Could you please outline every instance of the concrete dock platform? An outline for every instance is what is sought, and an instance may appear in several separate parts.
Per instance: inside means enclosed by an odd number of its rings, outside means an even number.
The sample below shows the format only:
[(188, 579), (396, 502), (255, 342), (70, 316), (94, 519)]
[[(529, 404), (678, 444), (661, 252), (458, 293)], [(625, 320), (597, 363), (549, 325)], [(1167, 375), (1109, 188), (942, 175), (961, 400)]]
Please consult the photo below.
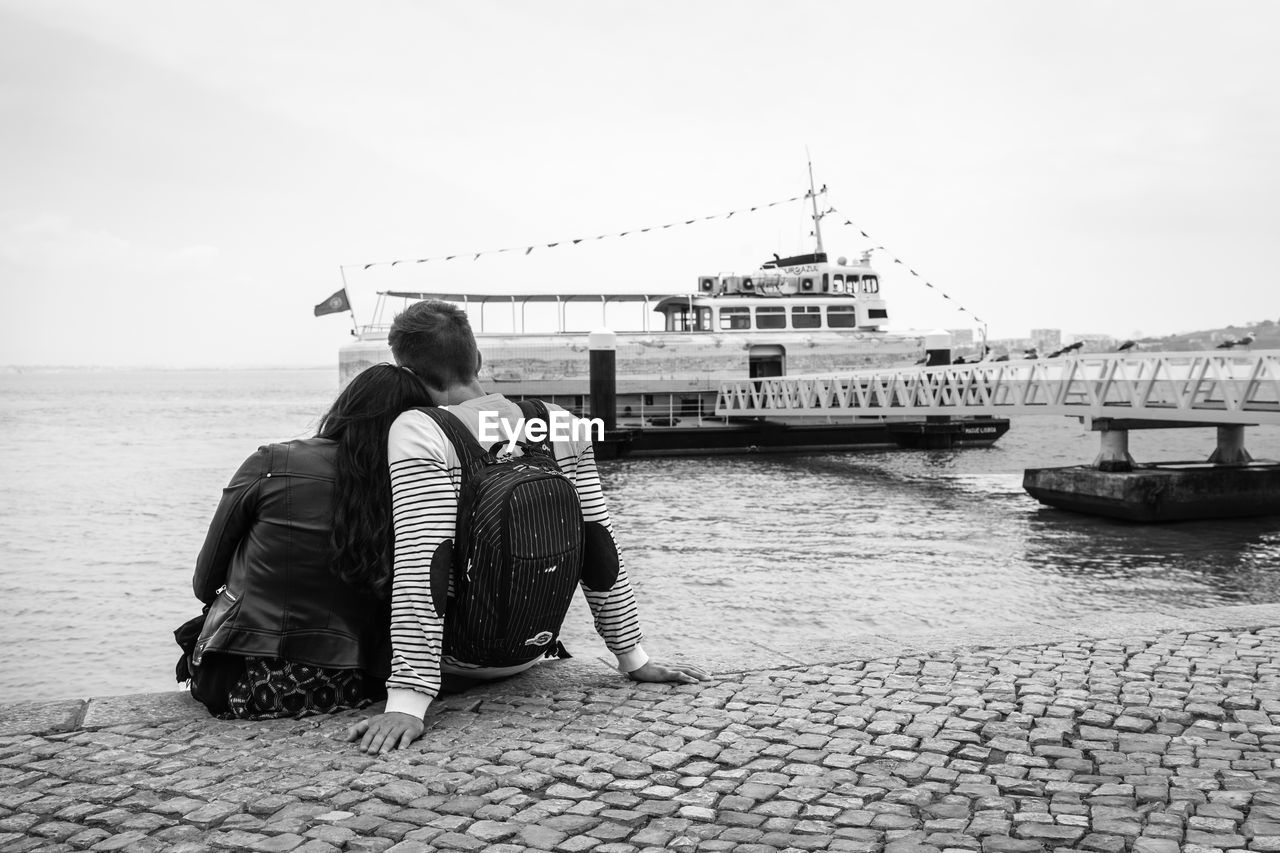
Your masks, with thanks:
[(1041, 503), (1063, 509), (1134, 521), (1148, 522), (1271, 515), (1280, 515), (1280, 464), (1269, 462), (1224, 466), (1207, 463), (1159, 463), (1135, 466), (1130, 470), (1103, 470), (1087, 465), (1028, 470), (1024, 472), (1023, 488)]
[(633, 685), (596, 660), (576, 658), (434, 704), (424, 738), (405, 751), (369, 758), (341, 738), (356, 713), (300, 720), (238, 723), (212, 720), (182, 692), (0, 706), (0, 850), (112, 850), (395, 851), (460, 850), (625, 853), (632, 851), (985, 851), (1280, 851), (1280, 605), (1252, 605), (1149, 615), (1106, 614), (1071, 622), (1006, 626), (967, 636), (851, 637), (821, 645), (779, 646), (753, 670), (721, 668), (702, 686)]

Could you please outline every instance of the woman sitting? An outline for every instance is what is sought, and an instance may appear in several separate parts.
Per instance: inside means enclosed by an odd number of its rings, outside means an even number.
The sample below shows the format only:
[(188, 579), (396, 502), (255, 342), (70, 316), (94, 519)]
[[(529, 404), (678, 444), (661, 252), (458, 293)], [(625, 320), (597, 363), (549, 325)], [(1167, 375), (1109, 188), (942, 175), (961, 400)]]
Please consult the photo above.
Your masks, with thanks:
[(423, 382), (406, 369), (384, 364), (365, 369), (344, 388), (320, 423), (316, 437), (263, 446), (245, 461), (226, 488), (195, 566), (194, 591), (207, 608), (201, 626), (196, 619), (183, 628), (199, 636), (177, 667), (179, 680), (191, 679), (193, 695), (219, 717), (253, 719), (302, 716), (359, 707), (382, 697), (389, 668), (389, 596), (393, 547), (387, 441), (389, 426), (404, 410), (433, 404)]

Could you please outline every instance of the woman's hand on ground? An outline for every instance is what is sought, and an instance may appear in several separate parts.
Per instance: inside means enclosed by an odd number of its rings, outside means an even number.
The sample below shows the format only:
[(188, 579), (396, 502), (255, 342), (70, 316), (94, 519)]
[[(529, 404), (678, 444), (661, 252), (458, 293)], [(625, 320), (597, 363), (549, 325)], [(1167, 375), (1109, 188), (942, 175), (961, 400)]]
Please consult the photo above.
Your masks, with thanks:
[(374, 754), (382, 754), (398, 748), (405, 748), (423, 734), (425, 727), (422, 720), (409, 714), (397, 712), (388, 712), (360, 721), (348, 728), (347, 741), (361, 740), (359, 747), (363, 752)]
[(628, 677), (633, 681), (658, 683), (659, 682), (695, 683), (705, 680), (709, 677), (708, 673), (698, 667), (684, 664), (664, 665), (651, 660), (639, 668), (628, 673)]

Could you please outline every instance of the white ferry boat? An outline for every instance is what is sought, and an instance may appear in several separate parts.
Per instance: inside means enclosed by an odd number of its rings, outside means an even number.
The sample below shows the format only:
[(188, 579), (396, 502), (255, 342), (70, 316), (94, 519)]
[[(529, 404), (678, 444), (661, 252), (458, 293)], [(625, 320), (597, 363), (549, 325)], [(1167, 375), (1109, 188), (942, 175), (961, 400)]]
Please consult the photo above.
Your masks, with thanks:
[[(832, 416), (827, 423), (781, 417), (723, 418), (714, 414), (717, 391), (723, 381), (919, 364), (926, 360), (925, 332), (886, 332), (890, 314), (868, 252), (854, 263), (841, 256), (833, 262), (823, 250), (816, 196), (811, 189), (816, 252), (769, 260), (752, 272), (700, 275), (687, 290), (657, 293), (571, 293), (535, 294), (384, 291), (379, 294), (372, 323), (356, 328), (354, 340), (339, 349), (341, 382), (373, 364), (392, 360), (386, 339), (393, 316), (416, 300), (435, 299), (455, 303), (468, 312), (482, 354), (481, 385), (513, 399), (537, 397), (584, 416), (605, 418), (605, 413), (590, 411), (588, 334), (594, 329), (609, 328), (616, 334), (616, 426), (601, 455), (758, 450), (838, 449), (866, 445), (945, 446), (991, 444), (1008, 429), (1007, 419), (938, 419)], [(502, 330), (491, 329), (500, 318)]]
[[(537, 397), (584, 416), (602, 416), (589, 410), (589, 334), (592, 328), (616, 325), (620, 307), (639, 308), (636, 328), (616, 328), (616, 447), (618, 453), (823, 449), (919, 443), (922, 419), (836, 416), (823, 425), (777, 418), (718, 418), (713, 409), (721, 381), (914, 364), (925, 359), (925, 332), (885, 332), (889, 316), (878, 276), (866, 255), (855, 264), (820, 253), (771, 260), (752, 273), (699, 276), (689, 293), (500, 294), (388, 291), (379, 293), (373, 322), (357, 329), (356, 339), (340, 348), (340, 374), (343, 382), (370, 365), (391, 360), (386, 338), (393, 315), (422, 298), (449, 301), (469, 312), (482, 356), (481, 385), (514, 399)], [(950, 422), (948, 430), (930, 423), (937, 444), (990, 444), (1007, 430), (1007, 420), (982, 419)], [(554, 316), (555, 329), (535, 331), (525, 329), (531, 312)], [(502, 306), (503, 324), (516, 330), (489, 331), (495, 306)], [(582, 322), (584, 305), (598, 312), (598, 323)]]

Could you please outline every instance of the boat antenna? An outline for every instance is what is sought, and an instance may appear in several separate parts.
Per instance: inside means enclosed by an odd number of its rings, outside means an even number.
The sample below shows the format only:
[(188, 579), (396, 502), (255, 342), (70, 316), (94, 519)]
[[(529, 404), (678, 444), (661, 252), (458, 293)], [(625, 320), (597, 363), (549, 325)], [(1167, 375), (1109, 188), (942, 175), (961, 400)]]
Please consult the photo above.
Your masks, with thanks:
[(806, 146), (806, 155), (810, 180), (810, 191), (809, 193), (812, 204), (813, 211), (814, 233), (816, 241), (816, 252), (820, 254), (824, 252), (820, 227), (820, 222), (821, 216), (818, 211), (817, 204), (817, 194), (814, 188), (814, 182), (811, 158)]

